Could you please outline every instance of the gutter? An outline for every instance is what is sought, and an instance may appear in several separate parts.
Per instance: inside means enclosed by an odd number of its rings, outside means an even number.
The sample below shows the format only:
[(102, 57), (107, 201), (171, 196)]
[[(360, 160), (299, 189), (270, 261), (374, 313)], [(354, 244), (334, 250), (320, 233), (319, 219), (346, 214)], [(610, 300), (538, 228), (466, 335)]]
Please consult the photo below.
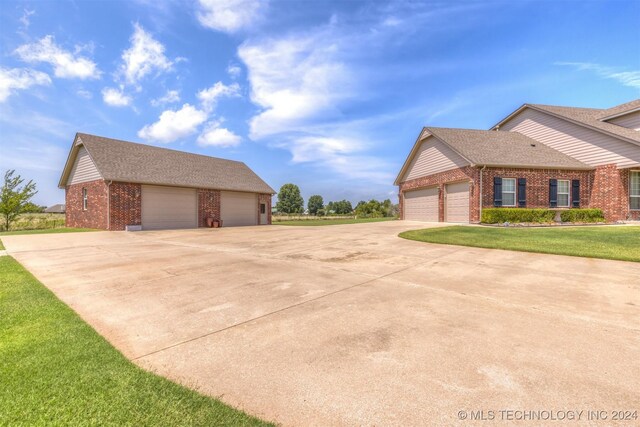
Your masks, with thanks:
[(479, 180), (480, 178), (479, 189), (479, 193), (480, 191), (479, 198), (479, 223), (481, 220), (483, 205), (483, 172), (486, 168), (488, 166), (484, 165), (480, 170), (480, 175)]
[(111, 231), (110, 226), (110, 185), (111, 185), (113, 181), (110, 180), (107, 184), (107, 230)]

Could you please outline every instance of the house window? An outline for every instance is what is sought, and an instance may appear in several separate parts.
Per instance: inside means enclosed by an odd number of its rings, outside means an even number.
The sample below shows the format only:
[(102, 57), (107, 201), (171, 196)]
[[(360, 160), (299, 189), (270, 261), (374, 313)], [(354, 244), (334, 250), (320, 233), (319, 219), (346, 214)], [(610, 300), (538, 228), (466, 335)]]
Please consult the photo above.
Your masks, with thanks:
[(82, 194), (83, 206), (83, 210), (87, 210), (88, 198), (87, 194), (87, 190), (86, 188), (82, 188)]
[(265, 214), (266, 212), (266, 204), (260, 204), (260, 212), (261, 214)]
[(570, 180), (557, 180), (557, 207), (570, 207)]
[(640, 210), (640, 171), (630, 171), (630, 182), (629, 186), (630, 190), (630, 209), (635, 210)]
[(502, 178), (502, 206), (510, 207), (515, 207), (516, 203), (516, 178)]

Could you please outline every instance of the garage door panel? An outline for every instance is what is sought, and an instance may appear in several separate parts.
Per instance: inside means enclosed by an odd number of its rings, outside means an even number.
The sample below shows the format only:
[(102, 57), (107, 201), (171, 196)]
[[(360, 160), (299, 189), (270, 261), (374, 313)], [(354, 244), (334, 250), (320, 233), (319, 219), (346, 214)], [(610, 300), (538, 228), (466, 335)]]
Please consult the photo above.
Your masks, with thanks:
[(433, 187), (424, 189), (404, 192), (404, 220), (437, 222), (439, 220), (438, 197), (438, 187)]
[(461, 182), (463, 183), (447, 184), (446, 188), (445, 217), (445, 221), (450, 222), (469, 223), (469, 182)]
[(229, 192), (221, 192), (221, 216), (224, 227), (233, 226), (243, 226), (258, 225), (258, 201), (255, 193)]
[(197, 228), (197, 194), (195, 189), (171, 187), (153, 186), (142, 186), (142, 225), (143, 229), (170, 229), (193, 228)]

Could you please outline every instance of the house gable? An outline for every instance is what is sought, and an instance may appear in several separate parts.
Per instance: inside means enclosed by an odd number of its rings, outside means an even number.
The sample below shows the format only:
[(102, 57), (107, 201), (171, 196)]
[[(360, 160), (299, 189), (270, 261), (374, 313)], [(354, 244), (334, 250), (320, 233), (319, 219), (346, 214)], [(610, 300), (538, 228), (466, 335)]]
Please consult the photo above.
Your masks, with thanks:
[(613, 124), (638, 131), (640, 131), (640, 110), (638, 110), (614, 117), (606, 120), (609, 123)]
[[(467, 166), (470, 162), (457, 153), (446, 144), (433, 136), (427, 134), (426, 138), (420, 140), (418, 144), (410, 156), (410, 160), (399, 177), (399, 181), (402, 182), (417, 178)], [(425, 135), (424, 132), (421, 137)]]
[(102, 178), (102, 177), (90, 155), (84, 146), (80, 145), (77, 152), (75, 159), (67, 180), (66, 183), (68, 185), (97, 180)]
[(530, 107), (525, 106), (499, 124), (500, 131), (516, 131), (589, 165), (594, 166), (609, 164), (615, 164), (619, 167), (629, 167), (640, 165), (640, 148), (636, 145), (617, 138)]

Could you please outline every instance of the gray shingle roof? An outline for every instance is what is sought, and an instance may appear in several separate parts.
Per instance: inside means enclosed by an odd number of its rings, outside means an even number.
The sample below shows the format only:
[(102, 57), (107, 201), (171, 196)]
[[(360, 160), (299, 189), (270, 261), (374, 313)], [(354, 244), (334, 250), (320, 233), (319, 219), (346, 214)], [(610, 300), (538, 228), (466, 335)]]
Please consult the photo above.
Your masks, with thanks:
[[(608, 109), (598, 109), (571, 107), (555, 106), (536, 104), (525, 104), (540, 110), (545, 111), (588, 126), (607, 133), (624, 138), (629, 141), (640, 145), (640, 132), (620, 126), (606, 122), (600, 119), (617, 113), (614, 112), (620, 108), (624, 108), (633, 109), (626, 106), (637, 101), (633, 101), (630, 103), (624, 104)], [(612, 114), (608, 111), (614, 111)]]
[(44, 210), (45, 213), (65, 213), (65, 204), (56, 204), (49, 207)]
[(77, 137), (85, 147), (102, 176), (106, 180), (138, 183), (249, 192), (272, 194), (276, 192), (259, 177), (245, 164), (241, 162), (212, 157), (140, 144), (82, 133), (78, 133)]
[(640, 99), (636, 99), (627, 103), (621, 104), (617, 106), (607, 109), (602, 110), (601, 109), (602, 113), (599, 117), (600, 120), (605, 119), (608, 117), (614, 116), (640, 108)]
[(577, 169), (592, 169), (591, 167), (546, 145), (517, 132), (477, 130), (448, 128), (427, 127), (426, 131), (447, 144), (454, 150), (472, 163), (478, 165), (546, 168)]

